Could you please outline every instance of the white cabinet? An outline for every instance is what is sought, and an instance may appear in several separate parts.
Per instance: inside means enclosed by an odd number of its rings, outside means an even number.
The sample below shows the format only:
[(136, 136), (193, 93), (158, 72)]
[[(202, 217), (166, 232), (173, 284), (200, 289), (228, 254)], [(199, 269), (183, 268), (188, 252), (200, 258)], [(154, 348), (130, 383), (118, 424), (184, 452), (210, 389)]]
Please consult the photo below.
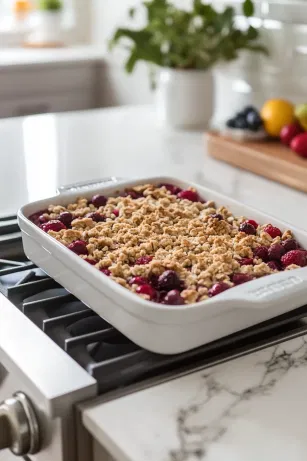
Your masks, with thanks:
[(100, 106), (100, 92), (97, 84), (101, 67), (101, 62), (92, 60), (81, 62), (71, 62), (49, 63), (36, 65), (0, 66), (0, 118), (30, 115), (39, 113), (60, 112), (91, 109)]

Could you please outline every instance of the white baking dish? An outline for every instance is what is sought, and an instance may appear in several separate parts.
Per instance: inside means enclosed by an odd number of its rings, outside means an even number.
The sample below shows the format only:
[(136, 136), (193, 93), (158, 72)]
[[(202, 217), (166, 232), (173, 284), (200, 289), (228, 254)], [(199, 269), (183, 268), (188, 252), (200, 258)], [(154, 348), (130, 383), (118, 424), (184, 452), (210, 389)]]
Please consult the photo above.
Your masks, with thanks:
[(307, 268), (283, 272), (258, 279), (231, 289), (209, 300), (184, 306), (168, 306), (146, 301), (111, 280), (33, 224), (28, 218), (34, 212), (47, 208), (49, 204), (65, 204), (73, 202), (80, 195), (90, 197), (96, 193), (111, 195), (119, 190), (139, 184), (169, 182), (184, 188), (194, 186), (203, 198), (215, 201), (217, 205), (225, 205), (236, 215), (243, 215), (256, 220), (260, 223), (272, 223), (283, 230), (291, 228), (300, 244), (307, 248), (307, 233), (293, 227), (204, 187), (171, 178), (160, 177), (126, 181), (120, 181), (114, 178), (62, 188), (57, 196), (26, 205), (19, 210), (18, 219), (22, 234), (24, 249), (27, 257), (39, 266), (58, 282), (134, 342), (147, 349), (158, 353), (173, 354), (188, 350), (212, 341), (304, 305), (307, 300)]

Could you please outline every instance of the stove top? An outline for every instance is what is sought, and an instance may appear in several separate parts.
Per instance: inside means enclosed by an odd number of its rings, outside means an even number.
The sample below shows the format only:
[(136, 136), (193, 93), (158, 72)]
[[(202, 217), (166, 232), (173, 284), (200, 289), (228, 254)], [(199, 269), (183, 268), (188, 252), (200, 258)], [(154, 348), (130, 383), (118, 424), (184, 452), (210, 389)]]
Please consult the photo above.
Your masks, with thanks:
[(93, 377), (97, 380), (99, 393), (103, 393), (125, 387), (138, 386), (142, 387), (143, 383), (161, 381), (201, 368), (205, 368), (307, 333), (307, 305), (303, 307), (222, 339), (185, 353), (169, 356), (152, 353), (141, 348), (128, 339), (57, 283), (44, 272), (26, 259), (21, 242), (21, 235), (15, 216), (0, 219), (0, 296), (6, 296), (12, 303), (12, 308), (20, 309), (28, 318)]

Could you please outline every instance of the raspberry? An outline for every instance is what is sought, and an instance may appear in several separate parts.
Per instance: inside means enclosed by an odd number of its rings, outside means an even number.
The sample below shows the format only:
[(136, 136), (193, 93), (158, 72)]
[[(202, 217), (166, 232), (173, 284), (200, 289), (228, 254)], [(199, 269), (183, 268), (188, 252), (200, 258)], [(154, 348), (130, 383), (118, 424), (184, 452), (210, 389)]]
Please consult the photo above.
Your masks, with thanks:
[(256, 230), (259, 226), (259, 224), (255, 221), (251, 219), (246, 221), (249, 225), (250, 223)]
[(305, 252), (301, 250), (292, 250), (285, 254), (281, 259), (283, 266), (286, 267), (293, 264), (299, 266), (303, 267), (306, 266), (307, 260), (306, 252)]
[(264, 246), (260, 246), (254, 250), (254, 257), (260, 258), (261, 260), (265, 262), (268, 261), (268, 248)]
[(254, 235), (256, 234), (256, 230), (254, 226), (246, 221), (239, 226), (239, 230), (249, 235)]
[(280, 229), (269, 224), (264, 229), (265, 232), (269, 234), (272, 238), (279, 237), (283, 236), (282, 235), (282, 233)]
[(271, 245), (268, 251), (268, 256), (270, 260), (275, 260), (279, 261), (284, 254), (285, 254), (285, 250), (283, 246), (280, 244), (279, 243)]
[(220, 282), (215, 284), (208, 290), (209, 297), (213, 297), (225, 291), (231, 287), (226, 283), (224, 282)]

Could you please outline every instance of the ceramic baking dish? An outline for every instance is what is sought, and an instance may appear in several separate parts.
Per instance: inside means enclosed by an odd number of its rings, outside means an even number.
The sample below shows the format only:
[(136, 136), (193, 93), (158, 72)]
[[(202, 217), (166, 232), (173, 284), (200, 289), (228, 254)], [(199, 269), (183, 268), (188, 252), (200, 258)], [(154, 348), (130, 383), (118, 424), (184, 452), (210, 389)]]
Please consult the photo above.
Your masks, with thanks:
[(291, 271), (285, 271), (258, 279), (231, 289), (209, 300), (184, 306), (167, 306), (144, 300), (102, 274), (97, 270), (33, 224), (28, 218), (34, 212), (47, 208), (49, 204), (67, 204), (75, 201), (76, 197), (81, 195), (88, 198), (97, 193), (111, 195), (124, 188), (146, 183), (172, 183), (183, 188), (194, 186), (203, 198), (215, 201), (217, 205), (225, 205), (237, 216), (245, 215), (262, 223), (271, 223), (283, 230), (291, 228), (299, 242), (307, 249), (307, 233), (220, 194), (201, 186), (171, 178), (160, 177), (126, 181), (113, 178), (62, 188), (57, 196), (29, 204), (21, 208), (18, 213), (18, 219), (22, 234), (24, 249), (27, 257), (39, 266), (69, 291), (134, 342), (147, 349), (161, 354), (173, 354), (189, 350), (304, 305), (307, 300), (307, 267)]

